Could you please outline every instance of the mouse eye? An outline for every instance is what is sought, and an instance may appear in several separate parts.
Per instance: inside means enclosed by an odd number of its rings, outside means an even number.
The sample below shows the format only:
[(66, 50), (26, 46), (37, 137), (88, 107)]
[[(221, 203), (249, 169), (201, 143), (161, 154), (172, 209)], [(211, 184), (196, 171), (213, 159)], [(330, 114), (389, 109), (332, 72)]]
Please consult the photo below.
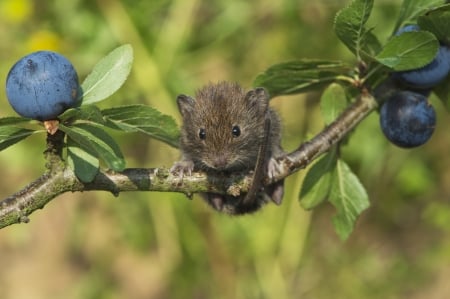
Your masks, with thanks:
[(232, 131), (233, 138), (234, 137), (239, 137), (241, 133), (240, 127), (236, 125), (237, 126), (233, 126)]
[(200, 128), (199, 131), (198, 135), (201, 140), (204, 140), (206, 137), (206, 132), (204, 128)]

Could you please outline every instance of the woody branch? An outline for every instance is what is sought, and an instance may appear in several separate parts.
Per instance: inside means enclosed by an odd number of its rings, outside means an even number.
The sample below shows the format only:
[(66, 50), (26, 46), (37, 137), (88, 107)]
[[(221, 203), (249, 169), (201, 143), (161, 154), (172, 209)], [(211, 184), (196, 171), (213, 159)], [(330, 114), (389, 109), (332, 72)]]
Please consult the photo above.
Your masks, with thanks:
[[(30, 221), (28, 215), (43, 207), (49, 202), (60, 195), (67, 192), (104, 191), (117, 195), (122, 192), (139, 191), (149, 191), (182, 192), (189, 196), (195, 193), (204, 191), (235, 195), (247, 192), (252, 182), (252, 175), (235, 175), (228, 177), (207, 177), (204, 173), (196, 172), (182, 179), (172, 174), (165, 168), (128, 168), (121, 172), (115, 172), (108, 170), (101, 170), (91, 183), (84, 183), (80, 181), (62, 159), (62, 153), (64, 134), (59, 130), (55, 135), (48, 135), (46, 155), (47, 163), (47, 171), (40, 177), (16, 193), (0, 201), (0, 229), (12, 224)], [(376, 108), (377, 103), (371, 94), (364, 90), (360, 96), (332, 123), (311, 139), (303, 143), (294, 151), (278, 159), (280, 166), (279, 171), (274, 177), (272, 181), (266, 180), (265, 185), (284, 178), (305, 167), (340, 141), (368, 115)]]

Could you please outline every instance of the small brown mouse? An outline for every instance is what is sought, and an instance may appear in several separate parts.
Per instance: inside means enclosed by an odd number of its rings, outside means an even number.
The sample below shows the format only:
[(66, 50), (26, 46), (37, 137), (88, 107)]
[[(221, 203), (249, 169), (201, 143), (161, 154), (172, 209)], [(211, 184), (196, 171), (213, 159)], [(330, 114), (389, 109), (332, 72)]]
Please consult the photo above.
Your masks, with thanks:
[[(181, 132), (180, 144), (182, 159), (171, 167), (171, 173), (178, 173), (181, 177), (185, 174), (190, 175), (193, 170), (198, 170), (216, 174), (248, 173), (254, 170), (258, 159), (265, 159), (264, 170), (270, 178), (278, 166), (276, 158), (282, 156), (284, 152), (281, 147), (281, 126), (279, 118), (274, 110), (269, 107), (269, 96), (264, 88), (256, 88), (247, 92), (236, 83), (221, 82), (214, 84), (210, 83), (197, 91), (195, 98), (185, 95), (179, 95), (176, 100), (183, 120)], [(206, 201), (216, 210), (235, 215), (255, 212), (271, 199), (276, 204), (281, 204), (284, 188), (284, 181), (279, 181), (263, 188), (259, 185), (257, 195), (253, 198), (245, 198), (245, 194), (235, 197), (228, 195), (209, 193), (202, 194)], [(263, 157), (258, 156), (259, 149), (264, 147)]]

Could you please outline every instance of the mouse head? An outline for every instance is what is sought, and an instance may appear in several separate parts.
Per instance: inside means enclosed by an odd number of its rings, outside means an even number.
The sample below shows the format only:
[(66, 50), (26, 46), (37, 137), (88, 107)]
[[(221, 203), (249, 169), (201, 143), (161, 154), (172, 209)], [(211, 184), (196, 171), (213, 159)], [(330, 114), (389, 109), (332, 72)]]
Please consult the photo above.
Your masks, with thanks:
[(180, 145), (184, 155), (188, 158), (193, 160), (197, 168), (205, 170), (213, 170), (229, 172), (251, 170), (255, 164), (260, 144), (264, 136), (264, 118), (268, 111), (269, 97), (266, 91), (262, 88), (258, 88), (245, 92), (238, 84), (225, 82), (215, 84), (209, 84), (198, 91), (195, 98), (184, 95), (178, 96), (177, 102), (183, 121)]

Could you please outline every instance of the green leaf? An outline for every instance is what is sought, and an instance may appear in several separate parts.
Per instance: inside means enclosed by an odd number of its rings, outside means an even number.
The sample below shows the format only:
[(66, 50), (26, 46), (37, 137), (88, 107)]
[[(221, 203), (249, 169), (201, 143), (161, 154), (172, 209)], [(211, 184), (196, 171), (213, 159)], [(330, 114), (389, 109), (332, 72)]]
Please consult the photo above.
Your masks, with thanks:
[(143, 105), (128, 105), (101, 110), (103, 115), (107, 121), (107, 126), (111, 127), (111, 128), (128, 132), (141, 132), (151, 137), (164, 142), (174, 147), (178, 147), (179, 132), (178, 127), (174, 119), (170, 116), (162, 114), (157, 110), (151, 107)]
[(450, 45), (450, 4), (448, 4), (432, 10), (428, 12), (424, 15), (419, 17), (417, 22), (419, 26), (422, 30), (426, 30), (432, 32), (440, 42), (447, 44), (445, 45)]
[(346, 163), (338, 159), (333, 178), (329, 200), (337, 210), (337, 214), (333, 218), (333, 223), (336, 231), (340, 238), (344, 240), (349, 236), (353, 229), (356, 221), (358, 217), (363, 211), (369, 207), (369, 202), (367, 193), (357, 177), (350, 169)]
[(403, 24), (411, 22), (415, 22), (417, 17), (422, 14), (429, 9), (443, 4), (445, 3), (445, 0), (404, 0), (401, 6), (399, 16), (393, 32), (396, 32)]
[(344, 89), (340, 84), (332, 83), (325, 89), (321, 97), (321, 102), (320, 100), (321, 108), (321, 112), (323, 117), (326, 124), (329, 124), (334, 121), (341, 112), (346, 108), (347, 104), (347, 99), (346, 94)]
[(119, 47), (114, 50), (96, 64), (91, 72), (84, 81), (81, 86), (83, 91), (83, 98), (82, 105), (92, 104), (100, 101), (108, 97), (118, 90), (123, 85), (129, 74), (131, 69), (133, 58), (133, 51), (131, 46), (127, 44)]
[(364, 27), (369, 17), (373, 7), (373, 0), (353, 0), (350, 5), (340, 10), (337, 14), (335, 19), (334, 28), (337, 36), (358, 58), (371, 57), (377, 52), (375, 52), (379, 47), (379, 43), (376, 37), (371, 32)]
[(419, 31), (415, 32), (406, 32), (398, 36), (395, 36), (387, 42), (383, 50), (378, 54), (376, 58), (380, 63), (397, 71), (401, 71), (415, 69), (422, 67), (431, 62), (437, 54), (439, 43), (432, 33), (424, 31)]
[(95, 154), (96, 153), (91, 153), (82, 148), (70, 138), (68, 138), (67, 146), (68, 158), (68, 164), (80, 181), (87, 183), (92, 182), (95, 177), (99, 171), (99, 161)]
[(106, 122), (103, 117), (101, 110), (97, 106), (93, 105), (85, 105), (76, 108), (72, 108), (67, 110), (59, 116), (60, 121), (64, 123), (65, 122), (70, 122), (83, 121), (95, 123), (102, 125), (104, 125)]
[(125, 167), (125, 161), (119, 147), (112, 137), (103, 130), (98, 127), (89, 124), (81, 123), (69, 127), (62, 124), (60, 124), (60, 129), (65, 132), (70, 139), (85, 151), (104, 161), (107, 165), (107, 166), (115, 171), (122, 171)]
[(20, 117), (2, 117), (4, 118), (0, 118), (0, 126), (8, 126), (22, 123), (31, 121), (31, 119)]
[(328, 197), (332, 183), (333, 171), (337, 161), (335, 150), (326, 154), (315, 162), (309, 169), (305, 176), (299, 196), (300, 203), (303, 208), (307, 210), (312, 209), (324, 201)]
[(364, 59), (369, 60), (375, 60), (375, 56), (382, 50), (382, 46), (378, 39), (371, 31), (367, 31), (366, 35), (364, 37), (362, 47), (361, 55)]
[[(267, 89), (272, 97), (283, 95), (294, 94), (318, 89), (326, 85), (343, 78), (345, 74), (349, 72), (352, 68), (340, 62), (316, 60), (302, 60), (300, 61), (294, 61), (277, 64), (270, 67), (263, 73), (257, 76), (253, 84), (256, 87), (263, 87)], [(347, 77), (345, 79), (351, 79)]]
[(26, 129), (14, 126), (0, 126), (0, 151), (5, 149), (10, 146), (22, 140), (31, 135), (36, 131), (34, 130)]

